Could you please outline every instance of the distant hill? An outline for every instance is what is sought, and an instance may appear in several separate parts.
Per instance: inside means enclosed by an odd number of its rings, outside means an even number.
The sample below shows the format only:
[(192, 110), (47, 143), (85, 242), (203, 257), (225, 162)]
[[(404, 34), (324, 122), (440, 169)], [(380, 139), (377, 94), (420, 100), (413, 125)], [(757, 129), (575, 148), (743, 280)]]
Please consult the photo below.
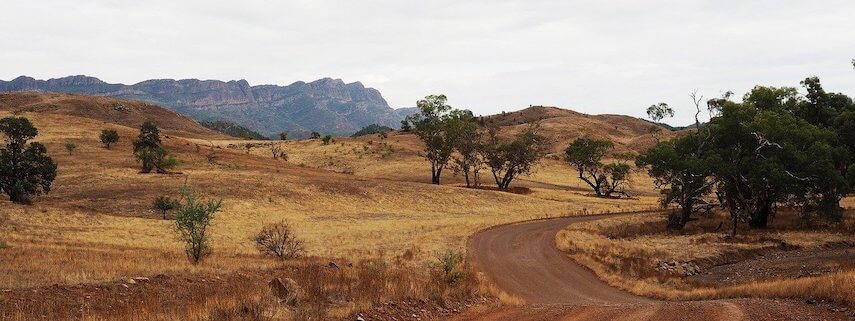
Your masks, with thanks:
[(10, 81), (0, 81), (0, 92), (28, 91), (77, 93), (140, 100), (159, 105), (201, 121), (224, 120), (268, 136), (287, 130), (293, 137), (306, 137), (313, 131), (343, 135), (349, 135), (370, 124), (378, 124), (397, 128), (402, 118), (398, 110), (392, 109), (376, 89), (364, 87), (360, 82), (346, 83), (339, 79), (326, 78), (307, 83), (299, 81), (287, 86), (267, 85), (250, 86), (246, 80), (228, 81), (188, 79), (179, 80), (165, 79), (148, 80), (131, 85), (106, 83), (97, 78), (85, 76), (73, 76), (44, 80), (22, 76)]
[[(496, 125), (504, 128), (509, 132), (515, 132), (533, 123), (539, 123), (544, 134), (553, 139), (553, 152), (560, 153), (575, 139), (582, 136), (600, 139), (609, 139), (615, 142), (616, 149), (620, 151), (631, 151), (640, 152), (655, 144), (655, 140), (648, 131), (651, 125), (658, 125), (646, 120), (624, 115), (589, 115), (570, 110), (555, 107), (535, 106), (517, 111), (480, 117), (480, 121), (486, 125)], [(662, 134), (665, 139), (677, 134), (667, 129)]]
[(78, 94), (53, 93), (17, 92), (15, 93), (0, 93), (0, 110), (16, 113), (21, 112), (30, 112), (68, 115), (99, 120), (108, 123), (137, 128), (147, 120), (151, 120), (163, 131), (170, 134), (191, 138), (203, 138), (208, 139), (227, 138), (226, 136), (205, 127), (194, 120), (158, 106), (141, 101), (123, 100), (113, 98)]
[(352, 137), (356, 137), (374, 134), (377, 134), (383, 132), (388, 132), (392, 131), (392, 128), (385, 126), (374, 124), (365, 127), (361, 129), (352, 135)]
[(213, 130), (230, 136), (255, 140), (265, 140), (270, 139), (256, 132), (241, 126), (229, 122), (223, 121), (203, 121), (199, 124)]

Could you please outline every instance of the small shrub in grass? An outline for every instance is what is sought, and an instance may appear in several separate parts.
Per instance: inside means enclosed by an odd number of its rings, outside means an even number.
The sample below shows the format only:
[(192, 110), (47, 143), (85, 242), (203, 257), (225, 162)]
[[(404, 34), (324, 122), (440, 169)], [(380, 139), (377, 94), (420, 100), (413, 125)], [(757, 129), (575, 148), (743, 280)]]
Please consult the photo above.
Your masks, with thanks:
[(206, 256), (211, 253), (211, 249), (209, 243), (207, 230), (213, 218), (214, 213), (218, 212), (222, 204), (222, 200), (209, 200), (204, 202), (197, 200), (195, 190), (185, 186), (182, 190), (183, 202), (178, 202), (175, 208), (174, 218), (180, 238), (185, 244), (185, 250), (188, 257), (193, 264), (197, 264)]
[(460, 281), (465, 277), (464, 256), (461, 250), (450, 249), (442, 253), (438, 258), (439, 264), (444, 276), (445, 283), (449, 285), (454, 285)]
[(74, 151), (77, 147), (77, 144), (71, 141), (67, 141), (64, 146), (67, 151), (69, 155), (72, 155)]
[(332, 136), (331, 135), (327, 135), (323, 137), (322, 140), (323, 145), (329, 145), (332, 140)]
[(296, 258), (302, 255), (305, 251), (303, 241), (297, 238), (290, 225), (286, 221), (281, 221), (277, 223), (264, 226), (262, 229), (253, 239), (259, 251), (265, 255), (269, 255), (281, 260)]
[(178, 201), (172, 198), (165, 196), (159, 196), (154, 200), (153, 208), (162, 212), (162, 218), (166, 220), (166, 215), (168, 211), (173, 210), (178, 205)]
[(5, 249), (9, 247), (7, 243), (3, 241), (0, 241), (0, 250)]

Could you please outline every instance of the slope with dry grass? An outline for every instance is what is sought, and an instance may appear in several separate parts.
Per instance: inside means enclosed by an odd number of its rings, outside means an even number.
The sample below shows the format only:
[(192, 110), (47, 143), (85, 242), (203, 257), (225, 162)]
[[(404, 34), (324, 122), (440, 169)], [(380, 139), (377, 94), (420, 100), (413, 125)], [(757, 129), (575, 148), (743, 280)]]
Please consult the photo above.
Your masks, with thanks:
[[(36, 108), (3, 108), (0, 117), (14, 113), (30, 118), (41, 131), (36, 140), (43, 142), (59, 165), (59, 174), (51, 193), (36, 198), (33, 206), (21, 206), (2, 202), (2, 238), (10, 247), (0, 251), (0, 269), (13, 272), (0, 280), (0, 289), (107, 281), (123, 276), (168, 273), (218, 273), (265, 265), (258, 256), (249, 238), (265, 224), (287, 219), (306, 242), (310, 255), (354, 259), (377, 256), (392, 257), (406, 251), (414, 252), (415, 260), (427, 264), (441, 249), (462, 247), (467, 236), (478, 229), (497, 224), (540, 217), (651, 208), (656, 205), (653, 196), (629, 200), (594, 199), (583, 192), (551, 187), (533, 187), (528, 195), (461, 188), (455, 185), (424, 185), (420, 173), (428, 173), (427, 163), (419, 159), (411, 135), (390, 136), (395, 153), (385, 157), (369, 152), (379, 144), (379, 138), (343, 139), (329, 146), (313, 140), (286, 143), (291, 160), (274, 160), (261, 146), (248, 152), (236, 145), (247, 142), (227, 140), (202, 128), (182, 136), (182, 125), (171, 130), (174, 114), (163, 115), (125, 101), (74, 95), (79, 100), (71, 110), (46, 108), (51, 102)], [(212, 230), (213, 257), (198, 268), (184, 263), (171, 221), (162, 221), (150, 205), (158, 195), (175, 195), (185, 181), (204, 192), (204, 197), (224, 199), (223, 211), (217, 214)], [(92, 105), (111, 109), (118, 104), (130, 109), (130, 113), (148, 116), (168, 130), (163, 144), (182, 162), (171, 175), (139, 174), (129, 143), (137, 135), (136, 122), (79, 113)], [(338, 173), (325, 166), (299, 166), (329, 156), (331, 160), (352, 161), (358, 174)], [(121, 139), (110, 151), (100, 146), (98, 135), (105, 126), (119, 131)], [(0, 98), (34, 95), (45, 102), (67, 96), (50, 94), (9, 94)], [(76, 141), (79, 147), (73, 156), (60, 151), (66, 141)], [(17, 99), (0, 104), (4, 106), (27, 105)], [(211, 163), (208, 154), (217, 155)]]
[[(778, 216), (767, 230), (747, 230), (744, 226), (736, 237), (730, 238), (720, 227), (728, 221), (724, 214), (712, 214), (688, 225), (682, 232), (669, 232), (664, 229), (666, 219), (665, 215), (625, 216), (569, 226), (555, 236), (558, 247), (570, 253), (574, 260), (588, 267), (608, 283), (636, 294), (667, 299), (687, 300), (742, 297), (791, 298), (810, 298), (825, 299), (850, 305), (855, 303), (852, 290), (855, 286), (855, 252), (843, 251), (844, 255), (831, 260), (833, 268), (823, 273), (818, 273), (820, 263), (827, 265), (829, 260), (811, 259), (833, 247), (851, 248), (855, 243), (851, 211), (844, 223), (825, 226), (807, 226), (789, 213)], [(807, 252), (800, 260), (801, 268), (781, 267), (786, 270), (778, 276), (768, 275), (770, 271), (754, 267), (746, 268), (734, 263), (761, 260), (756, 265), (773, 265), (781, 263), (773, 255), (797, 250)], [(700, 276), (705, 276), (719, 265), (725, 278), (745, 274), (737, 282), (699, 282)]]

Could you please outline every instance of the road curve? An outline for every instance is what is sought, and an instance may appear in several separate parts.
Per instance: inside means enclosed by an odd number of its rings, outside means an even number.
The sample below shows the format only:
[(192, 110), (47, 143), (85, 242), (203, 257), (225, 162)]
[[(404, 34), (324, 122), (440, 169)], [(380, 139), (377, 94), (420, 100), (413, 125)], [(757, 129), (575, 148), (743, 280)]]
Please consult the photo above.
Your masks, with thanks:
[(526, 304), (519, 306), (486, 306), (473, 309), (450, 319), (454, 321), (532, 321), (614, 320), (639, 321), (645, 320), (676, 321), (690, 320), (696, 321), (821, 320), (848, 320), (847, 315), (833, 312), (818, 305), (808, 305), (802, 302), (785, 300), (749, 299), (715, 300), (687, 302), (666, 302), (641, 297), (610, 287), (589, 270), (573, 261), (569, 256), (556, 248), (554, 238), (558, 231), (571, 224), (628, 214), (612, 214), (596, 216), (570, 217), (530, 221), (494, 227), (478, 232), (469, 239), (468, 245), (469, 261), (474, 262), (478, 272), (482, 273), (500, 289), (509, 294), (524, 300)]
[(634, 295), (609, 286), (588, 269), (576, 263), (565, 253), (556, 248), (554, 238), (558, 231), (570, 224), (600, 219), (608, 216), (581, 216), (531, 221), (494, 227), (477, 233), (469, 240), (468, 249), (470, 260), (478, 266), (479, 271), (483, 273), (497, 286), (504, 291), (522, 299), (529, 304), (538, 305), (551, 304), (574, 305), (603, 305), (649, 303), (653, 300)]

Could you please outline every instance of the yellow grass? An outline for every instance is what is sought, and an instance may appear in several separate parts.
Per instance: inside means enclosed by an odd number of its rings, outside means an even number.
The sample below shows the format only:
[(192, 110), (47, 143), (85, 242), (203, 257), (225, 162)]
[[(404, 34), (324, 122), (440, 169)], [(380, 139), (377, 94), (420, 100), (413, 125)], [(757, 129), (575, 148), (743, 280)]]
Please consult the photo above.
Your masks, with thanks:
[[(135, 129), (77, 117), (52, 114), (24, 113), (41, 130), (37, 140), (44, 142), (60, 168), (52, 193), (36, 198), (33, 206), (19, 206), (0, 200), (0, 216), (5, 220), (0, 226), (0, 239), (8, 243), (11, 249), (0, 250), (0, 266), (7, 272), (14, 266), (23, 267), (17, 271), (31, 276), (0, 278), (0, 288), (99, 281), (120, 276), (161, 273), (228, 271), (257, 264), (257, 253), (249, 239), (265, 224), (287, 219), (306, 242), (309, 255), (355, 259), (379, 255), (389, 257), (411, 249), (418, 262), (433, 262), (436, 253), (447, 248), (463, 248), (466, 238), (478, 229), (502, 223), (545, 217), (654, 208), (656, 198), (648, 194), (632, 200), (612, 200), (589, 197), (586, 192), (531, 184), (532, 194), (523, 195), (458, 187), (462, 180), (449, 171), (443, 176), (449, 181), (440, 187), (423, 183), (429, 180), (429, 164), (418, 156), (418, 144), (411, 135), (392, 135), (387, 142), (396, 151), (388, 156), (368, 152), (361, 146), (377, 147), (378, 137), (340, 138), (333, 144), (324, 146), (318, 141), (285, 142), (290, 161), (273, 160), (266, 148), (257, 146), (247, 156), (239, 141), (209, 141), (171, 136), (163, 141), (183, 163), (176, 169), (181, 175), (139, 174), (129, 144), (139, 131)], [(150, 208), (155, 196), (175, 195), (184, 181), (198, 188), (208, 198), (223, 198), (224, 204), (211, 229), (215, 257), (196, 269), (187, 266), (170, 221), (159, 219), (160, 214)], [(122, 139), (109, 151), (96, 142), (102, 128), (117, 128)], [(534, 180), (546, 181), (567, 172), (559, 163), (546, 163)], [(69, 156), (61, 145), (72, 139), (80, 146)], [(48, 254), (67, 250), (76, 254), (60, 260)], [(212, 150), (219, 156), (216, 164), (210, 165), (204, 156)], [(323, 165), (326, 158), (344, 165)], [(348, 166), (354, 174), (338, 173)]]
[(669, 233), (664, 231), (665, 214), (646, 214), (619, 217), (571, 225), (556, 234), (556, 243), (559, 248), (570, 253), (573, 259), (589, 268), (610, 285), (641, 295), (674, 300), (687, 300), (744, 297), (786, 298), (805, 297), (822, 298), (851, 304), (855, 302), (851, 289), (855, 289), (855, 271), (849, 270), (811, 277), (757, 281), (743, 284), (716, 287), (699, 287), (686, 282), (681, 278), (660, 273), (653, 268), (661, 261), (694, 262), (702, 266), (710, 266), (745, 257), (756, 251), (776, 248), (781, 242), (804, 248), (818, 248), (826, 244), (855, 241), (855, 237), (851, 232), (854, 226), (851, 221), (835, 229), (800, 229), (785, 219), (770, 231), (751, 231), (741, 230), (735, 239), (727, 239), (724, 231), (714, 232), (718, 222), (727, 218), (719, 216), (703, 218), (701, 222), (691, 224), (681, 233)]

